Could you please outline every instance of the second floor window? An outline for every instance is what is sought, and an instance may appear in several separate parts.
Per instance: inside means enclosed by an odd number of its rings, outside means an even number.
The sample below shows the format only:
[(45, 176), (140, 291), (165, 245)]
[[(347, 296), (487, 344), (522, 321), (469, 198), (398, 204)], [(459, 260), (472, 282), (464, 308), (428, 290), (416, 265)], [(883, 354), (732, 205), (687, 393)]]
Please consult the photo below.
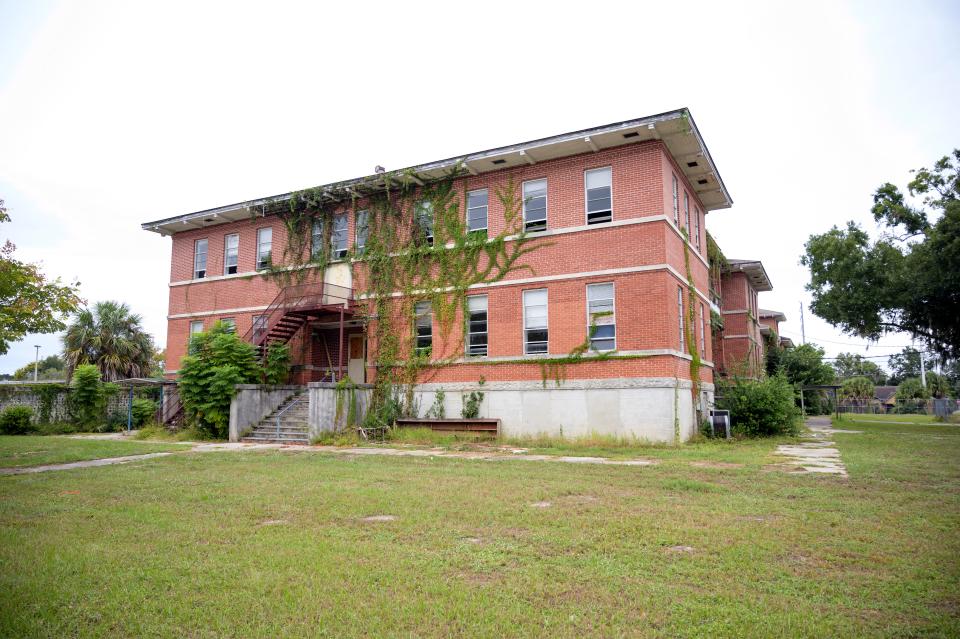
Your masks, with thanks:
[(208, 239), (195, 240), (194, 270), (193, 274), (195, 279), (204, 278), (206, 275), (207, 265)]
[(340, 259), (346, 256), (348, 248), (348, 215), (345, 213), (334, 215), (331, 233), (331, 257), (334, 259)]
[(614, 298), (614, 283), (604, 283), (602, 284), (591, 284), (587, 286), (588, 324), (588, 332), (591, 348), (596, 351), (610, 351), (616, 349), (616, 321), (614, 311), (615, 307)]
[(428, 245), (432, 246), (434, 242), (434, 215), (432, 202), (428, 201), (421, 201), (416, 204), (415, 213), (416, 230)]
[(692, 238), (691, 225), (690, 210), (689, 197), (688, 193), (684, 190), (684, 201), (685, 223), (687, 233), (687, 237), (688, 243)]
[(611, 169), (609, 167), (585, 171), (585, 189), (587, 224), (594, 224), (612, 221), (612, 178)]
[(523, 291), (524, 350), (525, 354), (548, 353), (548, 298), (547, 289)]
[(416, 350), (418, 354), (430, 354), (432, 347), (432, 303), (427, 301), (416, 303), (414, 310), (415, 317)]
[(488, 223), (488, 192), (487, 188), (468, 192), (467, 197), (467, 226), (468, 232), (486, 232)]
[(488, 298), (485, 294), (477, 296), (468, 296), (467, 301), (467, 355), (484, 357), (488, 355)]
[(679, 203), (679, 188), (678, 179), (674, 173), (672, 176), (672, 195), (673, 213), (675, 225), (679, 229), (680, 225), (679, 210), (680, 212)]
[(314, 218), (312, 222), (311, 235), (311, 258), (316, 259), (322, 255), (323, 249), (323, 234), (324, 236), (323, 220), (319, 218)]
[(272, 242), (272, 228), (266, 227), (257, 230), (257, 260), (256, 265), (258, 270), (267, 269), (271, 264)]
[(547, 229), (547, 179), (523, 182), (522, 192), (523, 196), (523, 218), (525, 231), (542, 231)]
[(683, 307), (683, 286), (678, 286), (677, 308), (678, 312), (679, 340), (679, 348), (680, 352), (686, 352), (685, 343)]
[(695, 244), (699, 253), (701, 250), (701, 216), (702, 214), (699, 207), (695, 207)]
[(236, 274), (238, 270), (239, 234), (230, 234), (225, 237), (224, 258), (224, 274)]
[(369, 212), (364, 210), (356, 212), (355, 229), (355, 242), (357, 250), (362, 253), (365, 247), (368, 238), (369, 228)]

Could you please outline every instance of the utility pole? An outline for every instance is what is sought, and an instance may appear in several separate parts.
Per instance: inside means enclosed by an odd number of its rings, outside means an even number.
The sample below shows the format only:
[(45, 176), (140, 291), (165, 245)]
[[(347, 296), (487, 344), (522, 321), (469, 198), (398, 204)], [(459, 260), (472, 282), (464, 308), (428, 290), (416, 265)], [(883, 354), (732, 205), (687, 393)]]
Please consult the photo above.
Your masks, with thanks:
[(39, 353), (40, 345), (34, 345), (36, 350), (35, 360), (34, 377), (34, 382), (38, 382), (38, 369)]
[(926, 376), (924, 358), (923, 359), (924, 352), (920, 352), (920, 357), (921, 379), (921, 383), (922, 387), (926, 388)]
[(804, 303), (800, 302), (800, 316), (801, 326), (802, 344), (805, 344), (805, 328), (804, 321), (803, 304)]

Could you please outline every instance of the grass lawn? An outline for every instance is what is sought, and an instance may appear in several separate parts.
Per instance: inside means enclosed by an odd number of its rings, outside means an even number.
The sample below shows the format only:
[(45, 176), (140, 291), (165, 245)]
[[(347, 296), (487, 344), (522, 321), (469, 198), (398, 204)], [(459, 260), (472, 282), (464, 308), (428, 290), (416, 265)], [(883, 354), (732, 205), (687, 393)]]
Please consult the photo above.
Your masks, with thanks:
[[(809, 476), (768, 470), (775, 442), (703, 443), (674, 450), (652, 446), (641, 455), (661, 459), (657, 466), (601, 466), (533, 462), (355, 456), (309, 452), (256, 451), (183, 454), (125, 465), (0, 478), (0, 636), (341, 637), (390, 636), (450, 637), (551, 636), (753, 637), (960, 636), (960, 427), (857, 424), (862, 433), (834, 436), (851, 477)], [(379, 514), (396, 520), (364, 521)]]
[(13, 467), (63, 463), (102, 458), (141, 454), (174, 450), (184, 450), (183, 446), (115, 440), (84, 439), (58, 436), (0, 436), (0, 467)]

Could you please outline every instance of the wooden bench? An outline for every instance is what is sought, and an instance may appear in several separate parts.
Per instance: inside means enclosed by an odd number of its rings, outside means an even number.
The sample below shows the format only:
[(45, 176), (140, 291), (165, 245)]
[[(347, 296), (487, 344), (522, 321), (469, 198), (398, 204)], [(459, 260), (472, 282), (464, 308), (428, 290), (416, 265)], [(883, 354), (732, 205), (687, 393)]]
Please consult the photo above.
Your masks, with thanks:
[(428, 428), (434, 431), (445, 432), (470, 432), (487, 433), (495, 435), (499, 433), (501, 419), (497, 418), (452, 419), (412, 418), (401, 418), (396, 420), (396, 426), (408, 428), (412, 427)]

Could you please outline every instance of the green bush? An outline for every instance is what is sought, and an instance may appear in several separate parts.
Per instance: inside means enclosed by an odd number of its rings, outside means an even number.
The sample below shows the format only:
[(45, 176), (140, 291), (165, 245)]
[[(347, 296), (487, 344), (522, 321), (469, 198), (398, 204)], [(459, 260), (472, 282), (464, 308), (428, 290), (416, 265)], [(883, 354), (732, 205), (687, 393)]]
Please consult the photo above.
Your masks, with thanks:
[(79, 426), (88, 427), (100, 424), (105, 417), (106, 401), (106, 396), (101, 380), (99, 369), (93, 364), (78, 365), (74, 371), (71, 384), (70, 407), (73, 419)]
[(25, 434), (33, 431), (34, 427), (32, 423), (33, 410), (30, 406), (22, 405), (14, 405), (6, 408), (0, 414), (0, 434), (11, 435)]
[(154, 400), (143, 398), (138, 398), (133, 400), (132, 407), (132, 422), (134, 428), (139, 428), (154, 421), (158, 405)]
[(799, 412), (795, 405), (794, 390), (785, 377), (777, 375), (760, 381), (754, 380), (739, 379), (720, 387), (719, 391), (722, 395), (717, 404), (718, 408), (730, 411), (732, 429), (734, 433), (750, 437), (786, 434), (797, 434), (799, 425)]
[(265, 384), (283, 384), (287, 382), (290, 370), (290, 354), (288, 345), (278, 344), (271, 344), (267, 350), (264, 366), (263, 376)]

